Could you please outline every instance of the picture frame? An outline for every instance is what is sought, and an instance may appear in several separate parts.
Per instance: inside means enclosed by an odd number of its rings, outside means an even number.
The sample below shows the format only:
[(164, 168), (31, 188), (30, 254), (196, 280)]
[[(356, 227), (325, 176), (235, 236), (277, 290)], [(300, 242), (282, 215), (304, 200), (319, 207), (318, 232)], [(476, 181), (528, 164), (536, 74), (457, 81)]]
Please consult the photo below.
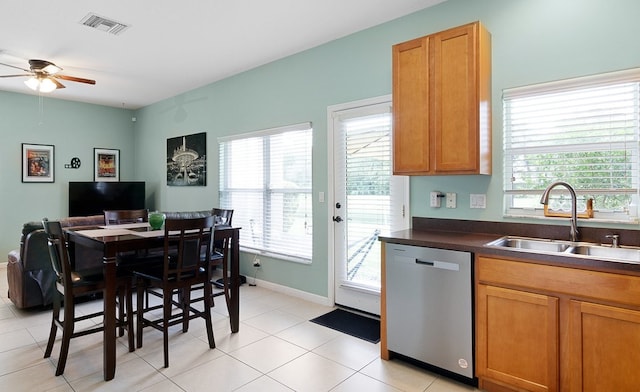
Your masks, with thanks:
[(54, 145), (34, 144), (22, 143), (22, 183), (53, 183), (54, 181), (55, 166)]
[(94, 148), (94, 182), (119, 182), (119, 168), (120, 170), (119, 160), (120, 150), (118, 149)]
[(180, 136), (167, 139), (167, 186), (206, 186), (207, 170), (206, 132), (199, 133)]

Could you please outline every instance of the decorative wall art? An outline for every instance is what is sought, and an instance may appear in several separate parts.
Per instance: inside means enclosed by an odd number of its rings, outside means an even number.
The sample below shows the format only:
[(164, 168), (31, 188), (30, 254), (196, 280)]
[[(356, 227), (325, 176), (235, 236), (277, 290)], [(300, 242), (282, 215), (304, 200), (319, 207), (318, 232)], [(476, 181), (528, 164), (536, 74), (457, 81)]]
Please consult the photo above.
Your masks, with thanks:
[(72, 169), (79, 169), (81, 165), (81, 161), (80, 158), (76, 157), (73, 157), (70, 161), (70, 163), (64, 165), (65, 168)]
[(54, 183), (54, 145), (47, 145), (22, 143), (22, 182), (45, 182)]
[(99, 182), (115, 182), (119, 181), (119, 159), (120, 149), (112, 149), (94, 148), (94, 181)]
[(206, 133), (200, 133), (171, 138), (167, 139), (167, 185), (172, 186), (206, 186)]

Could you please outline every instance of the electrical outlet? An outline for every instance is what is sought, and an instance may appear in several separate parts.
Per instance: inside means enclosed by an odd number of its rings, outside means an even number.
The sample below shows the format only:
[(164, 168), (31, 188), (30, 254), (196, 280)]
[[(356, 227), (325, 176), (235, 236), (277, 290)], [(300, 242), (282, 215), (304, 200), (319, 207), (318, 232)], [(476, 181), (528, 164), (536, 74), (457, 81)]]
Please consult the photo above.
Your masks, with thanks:
[(256, 258), (255, 258), (253, 262), (253, 266), (257, 268), (261, 267), (261, 264), (260, 259)]
[(470, 194), (470, 208), (477, 208), (482, 209), (486, 208), (486, 194)]
[(446, 207), (449, 208), (456, 208), (456, 193), (446, 193)]
[(438, 208), (441, 207), (441, 203), (439, 195), (441, 193), (438, 191), (432, 191), (430, 194), (430, 207)]

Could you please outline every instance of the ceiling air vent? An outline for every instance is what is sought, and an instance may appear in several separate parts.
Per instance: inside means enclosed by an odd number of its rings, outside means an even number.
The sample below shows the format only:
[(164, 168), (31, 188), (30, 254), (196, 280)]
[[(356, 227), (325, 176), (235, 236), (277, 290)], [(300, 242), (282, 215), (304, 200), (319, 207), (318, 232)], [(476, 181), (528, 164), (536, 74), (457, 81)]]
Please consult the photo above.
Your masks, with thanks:
[(86, 26), (102, 31), (116, 35), (118, 35), (131, 26), (126, 25), (126, 24), (102, 17), (92, 13), (88, 13), (80, 22), (80, 23)]

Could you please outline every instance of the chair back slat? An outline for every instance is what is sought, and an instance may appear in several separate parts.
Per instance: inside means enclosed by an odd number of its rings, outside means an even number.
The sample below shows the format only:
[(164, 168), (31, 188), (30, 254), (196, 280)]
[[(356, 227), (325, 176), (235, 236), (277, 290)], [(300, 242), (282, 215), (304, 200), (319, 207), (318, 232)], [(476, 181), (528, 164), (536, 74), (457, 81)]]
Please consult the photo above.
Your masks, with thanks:
[(132, 223), (148, 222), (148, 209), (139, 209), (137, 210), (104, 210), (105, 225), (123, 224)]
[[(213, 236), (214, 216), (190, 219), (166, 219), (165, 224), (164, 255), (164, 280), (170, 279), (181, 280), (194, 278), (204, 273), (208, 273), (208, 259), (203, 259), (200, 254), (204, 248), (206, 253), (210, 255)], [(170, 250), (177, 249), (177, 253)]]

